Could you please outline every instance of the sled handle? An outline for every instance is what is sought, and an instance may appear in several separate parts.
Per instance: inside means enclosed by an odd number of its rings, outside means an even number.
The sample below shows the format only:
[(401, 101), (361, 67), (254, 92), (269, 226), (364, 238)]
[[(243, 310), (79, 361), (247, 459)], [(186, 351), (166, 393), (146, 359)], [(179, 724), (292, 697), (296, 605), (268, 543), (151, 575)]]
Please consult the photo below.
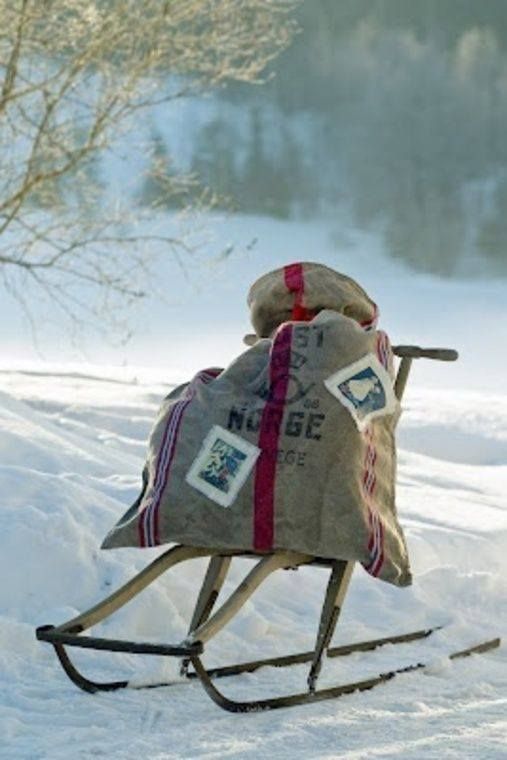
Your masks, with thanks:
[(443, 361), (455, 361), (458, 359), (459, 355), (457, 351), (453, 349), (435, 348), (422, 348), (417, 346), (407, 345), (399, 345), (397, 346), (393, 346), (393, 353), (400, 358), (408, 358), (412, 359), (419, 358), (424, 358)]
[(457, 351), (453, 349), (433, 348), (422, 348), (417, 346), (403, 345), (393, 346), (393, 353), (401, 359), (396, 378), (394, 388), (397, 399), (401, 401), (408, 379), (413, 359), (421, 358), (425, 358), (443, 361), (456, 361), (459, 355)]

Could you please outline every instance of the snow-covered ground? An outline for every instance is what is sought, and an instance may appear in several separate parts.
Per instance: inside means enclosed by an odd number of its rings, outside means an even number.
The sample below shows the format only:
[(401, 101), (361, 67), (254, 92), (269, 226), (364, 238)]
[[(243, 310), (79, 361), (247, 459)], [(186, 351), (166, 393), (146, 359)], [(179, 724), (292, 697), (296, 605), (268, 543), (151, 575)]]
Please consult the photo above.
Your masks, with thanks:
[[(506, 283), (444, 282), (410, 274), (391, 262), (369, 258), (352, 245), (336, 256), (321, 231), (315, 255), (316, 227), (300, 225), (289, 239), (286, 226), (254, 220), (260, 237), (260, 252), (240, 267), (233, 256), (213, 277), (220, 284), (188, 323), (174, 324), (175, 338), (183, 353), (157, 354), (147, 370), (33, 361), (26, 355), (3, 361), (0, 373), (0, 756), (2, 760), (80, 758), (319, 758), (464, 758), (497, 759), (507, 757), (507, 660), (505, 646), (487, 654), (451, 663), (445, 653), (507, 632), (507, 403), (505, 347)], [(277, 264), (298, 259), (318, 259), (358, 277), (379, 303), (394, 341), (453, 345), (465, 352), (462, 362), (454, 365), (416, 363), (399, 428), (398, 509), (407, 535), (415, 579), (412, 588), (400, 590), (372, 578), (357, 567), (333, 643), (353, 641), (440, 624), (446, 627), (426, 640), (327, 662), (321, 677), (321, 686), (354, 680), (419, 661), (432, 663), (428, 671), (406, 674), (373, 691), (273, 713), (234, 716), (219, 710), (195, 683), (142, 691), (134, 689), (92, 696), (79, 691), (63, 674), (50, 648), (34, 640), (36, 625), (62, 622), (97, 601), (131, 577), (161, 551), (129, 549), (99, 552), (100, 540), (137, 495), (147, 435), (160, 402), (171, 382), (184, 378), (191, 369), (226, 359), (241, 350), (240, 338), (249, 326), (239, 307), (251, 277)], [(325, 570), (308, 569), (276, 575), (249, 601), (243, 611), (208, 647), (206, 663), (218, 664), (312, 648), (326, 576)], [(162, 577), (142, 595), (93, 632), (98, 635), (177, 642), (183, 638), (206, 562), (197, 560)], [(177, 678), (177, 663), (159, 659), (76, 651), (76, 660), (90, 676), (106, 681), (131, 672), (138, 683)], [(220, 684), (237, 700), (299, 691), (305, 688), (305, 665), (283, 671), (268, 669)], [(246, 572), (249, 562), (236, 560), (224, 593)], [(148, 342), (164, 330), (159, 306)], [(210, 325), (211, 306), (221, 315)], [(195, 337), (185, 346), (185, 328)], [(143, 354), (131, 355), (142, 364)]]

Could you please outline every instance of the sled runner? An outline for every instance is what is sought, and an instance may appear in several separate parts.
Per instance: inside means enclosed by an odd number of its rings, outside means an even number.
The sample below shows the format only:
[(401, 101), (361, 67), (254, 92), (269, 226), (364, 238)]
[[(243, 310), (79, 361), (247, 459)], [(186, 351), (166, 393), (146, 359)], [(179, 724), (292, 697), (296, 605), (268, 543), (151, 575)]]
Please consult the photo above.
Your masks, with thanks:
[[(128, 680), (100, 683), (90, 680), (80, 673), (69, 657), (66, 647), (175, 657), (181, 659), (181, 675), (189, 680), (199, 679), (211, 699), (223, 709), (233, 712), (245, 712), (293, 706), (337, 697), (357, 691), (370, 689), (393, 678), (400, 673), (424, 668), (423, 662), (381, 674), (375, 678), (318, 690), (317, 683), (324, 656), (330, 658), (344, 656), (354, 652), (372, 650), (384, 645), (415, 641), (429, 636), (437, 629), (433, 628), (336, 647), (330, 646), (356, 561), (319, 557), (305, 552), (277, 549), (273, 551), (237, 550), (203, 546), (178, 545), (167, 550), (124, 586), (86, 612), (59, 626), (43, 625), (36, 630), (37, 639), (52, 644), (63, 668), (71, 680), (80, 688), (88, 692), (109, 691), (128, 687)], [(329, 574), (314, 650), (206, 670), (201, 658), (206, 645), (237, 613), (266, 578), (279, 569), (300, 568), (317, 565), (328, 570)], [(183, 562), (197, 557), (209, 557), (209, 563), (185, 640), (175, 645), (107, 639), (81, 635), (111, 615), (136, 596), (161, 574)], [(264, 666), (283, 667), (308, 662), (307, 691), (286, 696), (243, 702), (233, 701), (222, 694), (216, 686), (215, 679), (253, 672)], [(419, 358), (455, 361), (458, 353), (447, 349), (424, 349), (413, 346), (396, 346), (392, 352), (401, 359), (394, 384), (395, 399), (401, 399), (407, 382), (412, 361)], [(214, 607), (232, 560), (239, 557), (256, 558), (257, 563), (244, 580), (219, 609), (213, 614)], [(499, 645), (499, 639), (491, 640), (450, 655), (452, 659), (487, 651)]]

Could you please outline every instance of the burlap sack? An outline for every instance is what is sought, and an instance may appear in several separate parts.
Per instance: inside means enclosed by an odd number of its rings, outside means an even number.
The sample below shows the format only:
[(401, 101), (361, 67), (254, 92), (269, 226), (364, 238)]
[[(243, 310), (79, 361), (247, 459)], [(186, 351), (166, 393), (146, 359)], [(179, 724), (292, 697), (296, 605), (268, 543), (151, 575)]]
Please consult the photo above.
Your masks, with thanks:
[(251, 320), (256, 332), (255, 337), (269, 337), (277, 326), (291, 319), (305, 321), (325, 309), (330, 309), (356, 320), (365, 329), (371, 328), (376, 322), (378, 311), (377, 306), (354, 280), (321, 264), (309, 262), (303, 262), (287, 266), (266, 274), (257, 280), (250, 288), (247, 299), (251, 314)]
[[(272, 339), (261, 339), (223, 371), (207, 370), (198, 374), (191, 383), (175, 390), (164, 403), (150, 438), (143, 494), (104, 540), (103, 548), (126, 546), (153, 546), (169, 542), (217, 548), (267, 552), (278, 549), (290, 549), (321, 557), (358, 560), (370, 574), (400, 586), (411, 582), (406, 545), (396, 514), (394, 498), (395, 466), (394, 429), (400, 412), (393, 391), (391, 352), (387, 335), (370, 328), (377, 309), (357, 285), (354, 316), (369, 323), (366, 330), (354, 318), (326, 309), (310, 321), (289, 321), (280, 325)], [(259, 315), (270, 314), (258, 294), (263, 278), (253, 288), (254, 321), (260, 333), (267, 329)]]

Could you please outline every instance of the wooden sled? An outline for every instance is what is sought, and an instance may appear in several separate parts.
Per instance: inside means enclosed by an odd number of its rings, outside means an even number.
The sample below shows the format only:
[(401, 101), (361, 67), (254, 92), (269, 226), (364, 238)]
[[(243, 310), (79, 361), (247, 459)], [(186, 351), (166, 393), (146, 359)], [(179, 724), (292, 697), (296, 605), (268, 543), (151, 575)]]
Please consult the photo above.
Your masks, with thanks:
[[(372, 650), (384, 645), (414, 641), (431, 635), (438, 628), (433, 628), (336, 647), (330, 647), (355, 563), (351, 561), (330, 560), (290, 551), (260, 554), (184, 546), (176, 546), (162, 554), (134, 578), (107, 598), (82, 614), (59, 626), (45, 625), (37, 628), (36, 639), (51, 643), (65, 672), (76, 685), (87, 692), (110, 691), (127, 687), (128, 680), (98, 683), (83, 676), (70, 660), (66, 646), (118, 652), (176, 657), (181, 659), (181, 675), (189, 679), (198, 678), (213, 701), (224, 709), (233, 712), (245, 712), (293, 706), (337, 697), (357, 691), (363, 691), (390, 680), (399, 673), (424, 668), (423, 662), (381, 674), (377, 677), (320, 690), (316, 688), (324, 654), (328, 657), (344, 656), (354, 652)], [(266, 578), (278, 569), (316, 566), (328, 568), (329, 574), (315, 645), (312, 651), (264, 659), (206, 670), (201, 659), (205, 644), (229, 622)], [(136, 596), (160, 575), (183, 561), (201, 557), (209, 557), (209, 564), (196, 604), (186, 639), (178, 645), (169, 645), (100, 638), (80, 635), (115, 612)], [(215, 679), (254, 671), (264, 666), (282, 667), (303, 663), (310, 663), (306, 691), (286, 696), (242, 702), (230, 700), (216, 688)], [(395, 392), (398, 399), (402, 398), (413, 359), (424, 358), (452, 361), (457, 359), (457, 351), (445, 349), (424, 349), (413, 346), (397, 346), (392, 350), (401, 359), (395, 383)], [(212, 615), (214, 606), (234, 557), (257, 558), (257, 564), (222, 606)], [(450, 655), (452, 659), (486, 651), (498, 646), (500, 639), (492, 640)]]

